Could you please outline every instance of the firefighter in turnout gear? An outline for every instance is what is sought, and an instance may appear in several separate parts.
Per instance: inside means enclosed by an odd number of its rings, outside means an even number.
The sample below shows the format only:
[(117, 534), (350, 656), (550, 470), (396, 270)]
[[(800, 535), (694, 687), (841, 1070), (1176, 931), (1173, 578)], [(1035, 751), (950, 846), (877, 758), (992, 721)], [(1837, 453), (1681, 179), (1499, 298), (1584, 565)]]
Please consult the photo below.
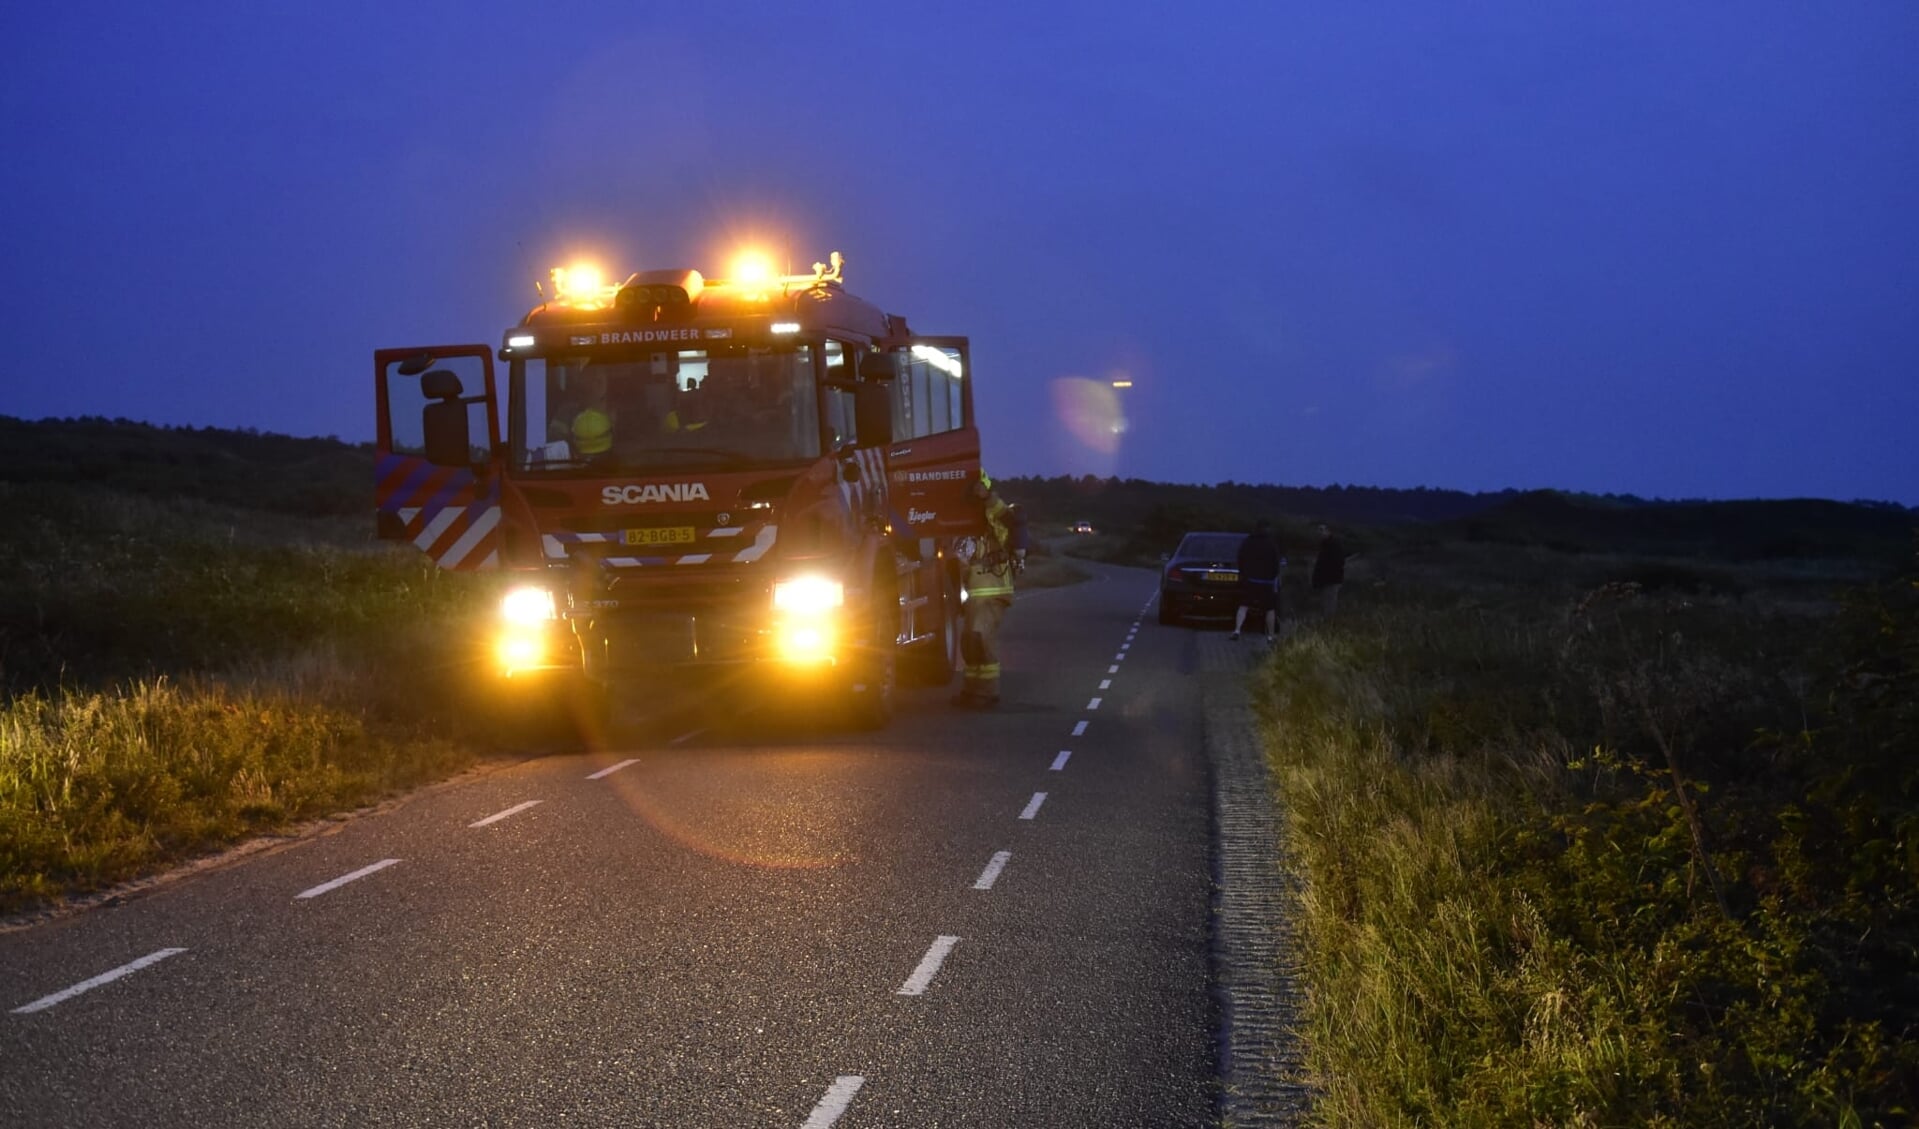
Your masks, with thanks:
[(1027, 546), (1024, 520), (1017, 507), (1009, 505), (992, 490), (991, 478), (983, 470), (971, 491), (983, 507), (987, 528), (985, 535), (964, 539), (955, 547), (964, 571), (963, 632), (961, 642), (964, 681), (962, 690), (952, 703), (963, 708), (990, 709), (999, 703), (1000, 659), (998, 636), (1005, 615), (1013, 601), (1015, 576), (1023, 570)]

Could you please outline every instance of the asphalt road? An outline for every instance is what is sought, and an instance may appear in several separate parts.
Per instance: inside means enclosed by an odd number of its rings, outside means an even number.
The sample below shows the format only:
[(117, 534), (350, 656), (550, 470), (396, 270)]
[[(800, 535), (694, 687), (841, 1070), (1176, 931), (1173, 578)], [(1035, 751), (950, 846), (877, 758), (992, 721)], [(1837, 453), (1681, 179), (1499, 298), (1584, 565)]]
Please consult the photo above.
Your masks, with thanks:
[(1007, 622), (1005, 702), (991, 715), (954, 710), (944, 690), (906, 690), (896, 722), (876, 735), (813, 730), (788, 719), (744, 716), (689, 733), (636, 721), (605, 752), (529, 760), (435, 787), (306, 839), (106, 906), (0, 936), (0, 1126), (389, 1126), (1195, 1127), (1220, 1121), (1221, 1010), (1209, 966), (1213, 863), (1209, 767), (1203, 744), (1204, 634), (1154, 624), (1152, 572), (1098, 567), (1092, 582), (1022, 594)]

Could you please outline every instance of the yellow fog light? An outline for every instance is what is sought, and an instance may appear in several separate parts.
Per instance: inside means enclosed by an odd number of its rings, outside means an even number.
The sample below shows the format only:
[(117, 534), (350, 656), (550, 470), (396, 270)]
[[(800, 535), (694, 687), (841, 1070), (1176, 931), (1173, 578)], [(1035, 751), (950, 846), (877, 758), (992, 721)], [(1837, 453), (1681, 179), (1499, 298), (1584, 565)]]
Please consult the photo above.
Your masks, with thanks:
[(496, 643), (496, 656), (503, 669), (508, 672), (539, 664), (545, 657), (545, 642), (539, 635), (517, 632), (509, 632), (502, 635)]
[(782, 624), (777, 634), (777, 643), (781, 657), (792, 662), (817, 662), (831, 657), (834, 636), (830, 627), (824, 624), (808, 622)]
[(776, 610), (790, 614), (803, 615), (818, 615), (840, 607), (844, 604), (844, 585), (839, 581), (817, 576), (801, 576), (781, 580), (776, 583), (773, 592), (773, 603)]
[(535, 585), (527, 585), (512, 589), (503, 596), (501, 607), (502, 618), (509, 624), (528, 625), (554, 619), (556, 614), (554, 595), (549, 589)]

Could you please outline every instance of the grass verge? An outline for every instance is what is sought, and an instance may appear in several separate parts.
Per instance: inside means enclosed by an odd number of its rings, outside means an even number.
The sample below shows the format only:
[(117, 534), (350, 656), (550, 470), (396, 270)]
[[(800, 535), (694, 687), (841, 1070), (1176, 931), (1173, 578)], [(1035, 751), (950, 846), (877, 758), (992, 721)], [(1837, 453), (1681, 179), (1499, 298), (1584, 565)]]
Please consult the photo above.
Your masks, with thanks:
[(1739, 593), (1617, 580), (1643, 562), (1565, 560), (1483, 551), (1377, 566), (1387, 580), (1351, 593), (1338, 622), (1303, 632), (1281, 647), (1263, 673), (1257, 697), (1303, 889), (1299, 907), (1319, 1124), (1342, 1126), (1443, 1125), (1692, 1126), (1909, 1124), (1919, 1096), (1919, 770), (1909, 753), (1919, 746), (1919, 596), (1909, 579), (1861, 592), (1840, 609), (1810, 580), (1746, 573)]
[(308, 819), (332, 814), (450, 774), (475, 760), (474, 746), (370, 723), (366, 711), (285, 681), (247, 686), (154, 679), (113, 691), (28, 693), (0, 707), (0, 914), (46, 903), (68, 892), (100, 888), (148, 872), (160, 864)]

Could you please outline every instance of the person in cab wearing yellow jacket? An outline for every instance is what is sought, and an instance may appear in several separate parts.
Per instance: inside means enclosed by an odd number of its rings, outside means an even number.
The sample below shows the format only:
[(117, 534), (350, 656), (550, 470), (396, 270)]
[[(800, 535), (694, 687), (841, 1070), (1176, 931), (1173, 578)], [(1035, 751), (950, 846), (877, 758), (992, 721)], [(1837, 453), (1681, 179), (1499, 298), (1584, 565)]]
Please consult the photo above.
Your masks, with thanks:
[(582, 374), (579, 384), (580, 403), (567, 430), (571, 440), (574, 457), (584, 460), (599, 460), (609, 457), (613, 441), (614, 413), (608, 402), (606, 377), (596, 371)]
[(955, 550), (964, 570), (962, 579), (964, 593), (962, 638), (963, 687), (952, 703), (963, 708), (992, 709), (999, 702), (1001, 669), (998, 636), (1006, 613), (1013, 601), (1015, 576), (1023, 569), (1027, 546), (1024, 520), (1017, 508), (1009, 505), (993, 491), (991, 478), (983, 470), (972, 488), (972, 496), (982, 505), (987, 530), (981, 535), (962, 539)]

